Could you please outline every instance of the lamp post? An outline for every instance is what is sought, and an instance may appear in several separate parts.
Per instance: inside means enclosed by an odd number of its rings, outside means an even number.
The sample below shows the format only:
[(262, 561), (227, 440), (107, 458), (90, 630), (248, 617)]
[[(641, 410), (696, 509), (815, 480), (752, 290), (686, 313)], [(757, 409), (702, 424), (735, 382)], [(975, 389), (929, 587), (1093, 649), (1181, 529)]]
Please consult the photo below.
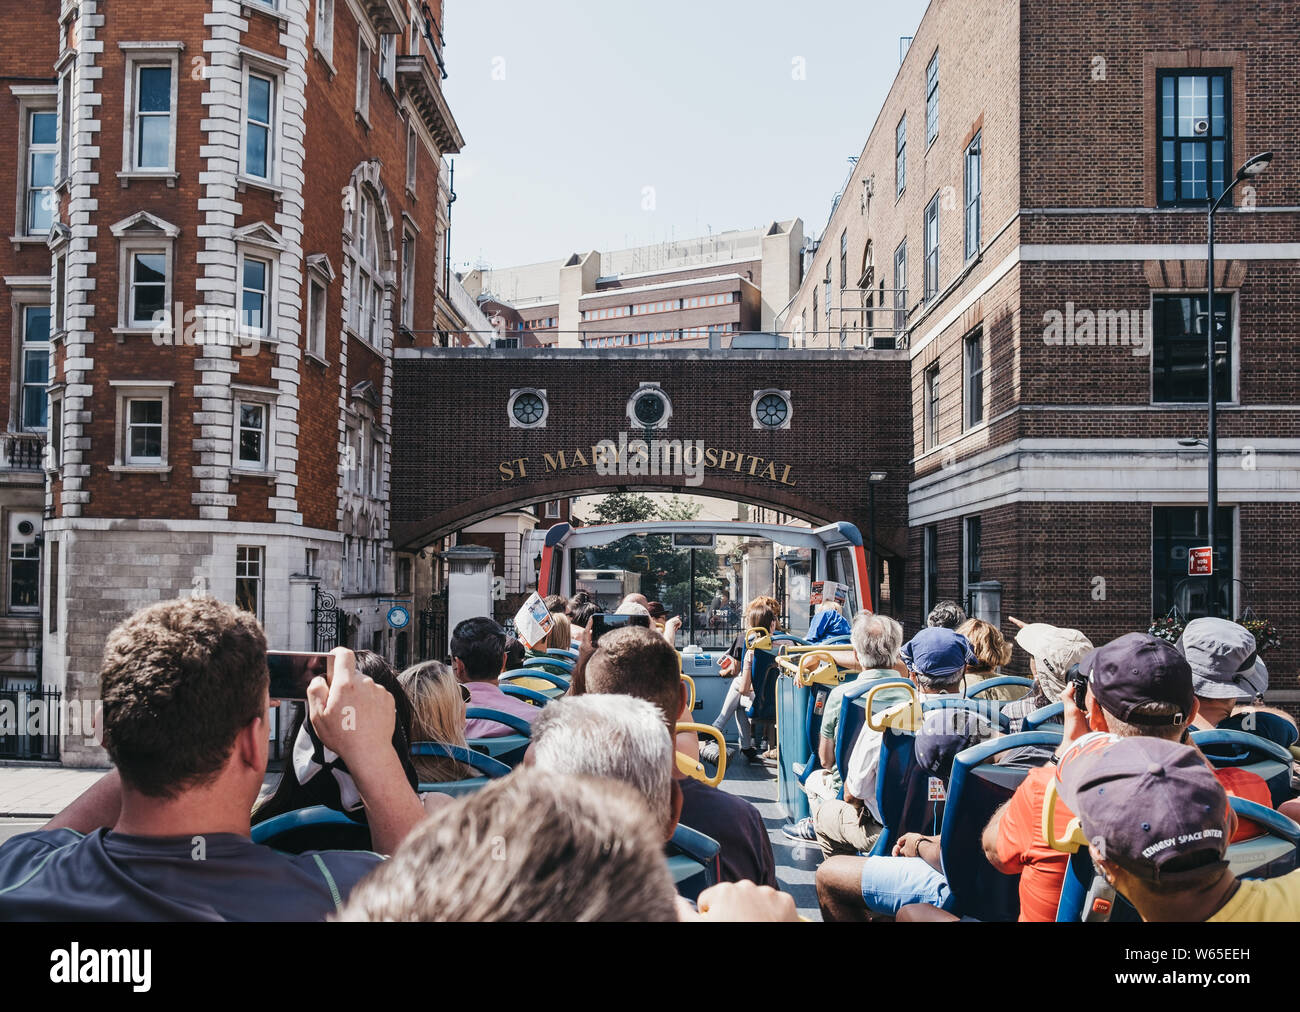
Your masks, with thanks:
[(871, 599), (871, 610), (876, 613), (879, 609), (878, 567), (876, 551), (875, 492), (876, 485), (884, 481), (888, 477), (886, 472), (873, 471), (869, 473), (868, 482), (869, 486), (870, 544), (870, 570), (868, 580)]
[(1207, 304), (1207, 405), (1208, 493), (1207, 536), (1211, 554), (1211, 571), (1208, 577), (1207, 598), (1210, 616), (1218, 616), (1218, 573), (1213, 558), (1216, 541), (1216, 517), (1218, 501), (1217, 450), (1217, 416), (1216, 365), (1217, 323), (1214, 304), (1215, 292), (1214, 215), (1236, 186), (1244, 180), (1257, 177), (1268, 169), (1273, 157), (1271, 151), (1258, 154), (1247, 160), (1237, 172), (1233, 180), (1217, 198), (1208, 195)]

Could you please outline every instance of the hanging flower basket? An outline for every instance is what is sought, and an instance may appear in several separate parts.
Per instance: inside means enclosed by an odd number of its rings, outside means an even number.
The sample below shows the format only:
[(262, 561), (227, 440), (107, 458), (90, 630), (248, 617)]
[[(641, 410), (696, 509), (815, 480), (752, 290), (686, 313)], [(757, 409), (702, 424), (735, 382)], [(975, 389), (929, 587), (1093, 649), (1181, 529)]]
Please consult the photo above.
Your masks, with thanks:
[(1185, 624), (1181, 618), (1174, 613), (1154, 618), (1148, 630), (1150, 635), (1163, 639), (1172, 644), (1177, 643), (1183, 631)]
[(1271, 621), (1257, 617), (1249, 617), (1241, 620), (1240, 624), (1255, 636), (1257, 650), (1261, 654), (1280, 647), (1282, 643), (1279, 630)]

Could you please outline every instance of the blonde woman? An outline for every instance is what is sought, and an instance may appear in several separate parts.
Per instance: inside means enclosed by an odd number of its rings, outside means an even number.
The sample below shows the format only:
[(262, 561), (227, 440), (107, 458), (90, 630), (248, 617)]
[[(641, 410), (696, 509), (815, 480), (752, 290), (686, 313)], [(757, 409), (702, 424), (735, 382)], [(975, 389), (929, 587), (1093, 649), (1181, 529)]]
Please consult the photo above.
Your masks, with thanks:
[(551, 616), (554, 623), (553, 628), (543, 641), (537, 644), (528, 652), (529, 656), (546, 657), (548, 649), (571, 649), (571, 643), (572, 629), (570, 621), (564, 613), (552, 613)]
[[(469, 699), (469, 689), (457, 681), (454, 673), (447, 665), (436, 661), (426, 661), (406, 669), (397, 677), (410, 702), (413, 711), (411, 742), (430, 741), (452, 746), (467, 747), (464, 731), (466, 720), (465, 712)], [(417, 756), (412, 758), (420, 783), (443, 783), (479, 776), (476, 770), (462, 763), (445, 757)]]
[[(972, 618), (961, 624), (956, 631), (967, 638), (975, 655), (979, 659), (977, 664), (968, 665), (966, 672), (966, 684), (968, 692), (984, 680), (999, 676), (1001, 667), (1009, 663), (1013, 650), (1012, 644), (1007, 641), (998, 628), (983, 620)], [(985, 694), (985, 698), (1003, 701), (1009, 701), (1021, 698), (1027, 693), (1022, 687), (1008, 685), (996, 688)]]

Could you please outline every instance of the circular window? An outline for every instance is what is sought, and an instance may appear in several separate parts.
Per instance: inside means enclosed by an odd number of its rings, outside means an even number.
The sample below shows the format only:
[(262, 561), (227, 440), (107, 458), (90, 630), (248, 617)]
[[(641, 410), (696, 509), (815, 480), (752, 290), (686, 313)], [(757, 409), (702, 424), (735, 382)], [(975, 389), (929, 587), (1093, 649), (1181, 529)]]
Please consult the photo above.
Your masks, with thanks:
[(544, 391), (529, 389), (513, 390), (509, 404), (510, 423), (514, 427), (530, 428), (543, 426), (548, 414), (548, 405)]
[(790, 392), (785, 390), (768, 389), (755, 391), (751, 406), (751, 414), (755, 429), (780, 429), (789, 428), (792, 412)]
[(663, 397), (656, 393), (644, 393), (635, 398), (634, 413), (637, 421), (646, 426), (654, 426), (662, 420), (666, 411), (666, 407)]

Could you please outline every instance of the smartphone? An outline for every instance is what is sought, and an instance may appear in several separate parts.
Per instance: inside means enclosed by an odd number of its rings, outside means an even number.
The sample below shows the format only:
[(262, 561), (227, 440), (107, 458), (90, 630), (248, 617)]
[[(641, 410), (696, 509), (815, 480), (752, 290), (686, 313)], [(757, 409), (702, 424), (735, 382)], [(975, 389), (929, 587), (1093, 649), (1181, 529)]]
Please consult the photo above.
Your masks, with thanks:
[(316, 676), (323, 676), (328, 681), (332, 673), (332, 655), (327, 653), (280, 651), (267, 651), (267, 664), (270, 674), (270, 685), (269, 694), (272, 699), (305, 700), (307, 687)]
[(650, 617), (646, 615), (603, 614), (598, 613), (592, 617), (592, 644), (596, 644), (604, 633), (613, 629), (635, 626), (650, 628)]

